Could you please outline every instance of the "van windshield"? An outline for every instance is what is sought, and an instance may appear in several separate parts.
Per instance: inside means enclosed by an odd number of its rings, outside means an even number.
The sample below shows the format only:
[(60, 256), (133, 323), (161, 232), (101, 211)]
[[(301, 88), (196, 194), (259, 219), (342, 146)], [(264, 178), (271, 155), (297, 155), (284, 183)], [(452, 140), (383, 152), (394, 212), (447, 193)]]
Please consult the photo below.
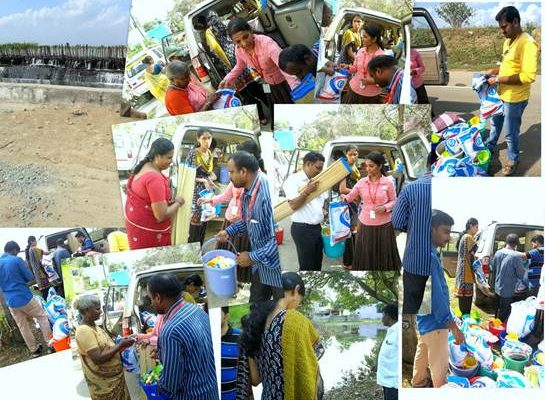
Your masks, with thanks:
[(132, 67), (127, 71), (127, 75), (130, 79), (131, 78), (135, 76), (141, 72), (146, 69), (146, 64), (142, 63), (138, 63)]
[(407, 173), (410, 178), (415, 179), (423, 175), (427, 172), (427, 159), (428, 151), (423, 141), (419, 137), (415, 137), (415, 138), (401, 145), (401, 150), (404, 156), (406, 163)]

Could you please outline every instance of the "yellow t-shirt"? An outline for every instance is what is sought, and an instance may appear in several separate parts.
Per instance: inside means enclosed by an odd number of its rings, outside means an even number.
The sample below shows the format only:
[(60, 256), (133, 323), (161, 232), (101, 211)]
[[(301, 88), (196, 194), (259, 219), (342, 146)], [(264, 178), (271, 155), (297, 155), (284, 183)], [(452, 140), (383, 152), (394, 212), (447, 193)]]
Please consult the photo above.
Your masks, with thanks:
[(504, 42), (502, 60), (500, 65), (499, 76), (510, 76), (518, 74), (522, 85), (499, 84), (498, 92), (502, 100), (507, 102), (514, 103), (525, 101), (529, 98), (531, 84), (536, 80), (538, 53), (538, 47), (535, 39), (527, 33), (523, 33), (511, 44), (509, 39)]
[(358, 49), (362, 46), (362, 38), (360, 32), (355, 32), (350, 29), (347, 29), (344, 33), (342, 39), (342, 48), (345, 49), (348, 44), (354, 43), (354, 44), (357, 50)]
[(110, 233), (107, 237), (110, 252), (116, 252), (127, 251), (130, 249), (129, 246), (128, 237), (126, 233), (119, 231), (115, 231)]

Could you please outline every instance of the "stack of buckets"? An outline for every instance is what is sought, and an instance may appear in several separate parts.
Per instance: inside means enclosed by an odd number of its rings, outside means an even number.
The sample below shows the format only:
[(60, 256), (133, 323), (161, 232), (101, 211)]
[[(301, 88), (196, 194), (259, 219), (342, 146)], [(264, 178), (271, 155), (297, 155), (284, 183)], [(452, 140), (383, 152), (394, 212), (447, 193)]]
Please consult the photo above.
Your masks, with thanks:
[[(208, 286), (207, 289), (211, 291), (216, 295), (220, 297), (224, 297), (228, 298), (232, 297), (236, 294), (237, 282), (237, 267), (236, 262), (231, 266), (227, 268), (214, 268), (207, 265), (209, 261), (218, 256), (222, 256), (236, 261), (236, 250), (232, 244), (233, 243), (228, 242), (234, 250), (235, 252), (219, 249), (209, 251), (203, 254), (202, 258), (203, 266)], [(212, 242), (217, 241), (217, 238), (212, 238), (203, 244), (202, 249)]]

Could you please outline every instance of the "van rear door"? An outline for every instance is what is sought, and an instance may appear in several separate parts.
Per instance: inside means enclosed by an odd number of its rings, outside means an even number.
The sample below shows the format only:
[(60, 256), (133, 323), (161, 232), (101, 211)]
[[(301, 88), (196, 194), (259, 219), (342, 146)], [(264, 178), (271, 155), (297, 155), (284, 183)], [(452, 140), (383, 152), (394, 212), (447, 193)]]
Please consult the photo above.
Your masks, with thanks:
[(413, 130), (401, 136), (397, 141), (397, 143), (401, 152), (405, 166), (405, 172), (409, 180), (414, 180), (425, 174), (427, 171), (427, 158), (430, 151), (431, 147), (424, 134), (424, 133)]
[(320, 29), (324, 3), (323, 0), (271, 0), (274, 16), (275, 24), (288, 45), (303, 44), (310, 48), (320, 38)]
[(447, 60), (447, 52), (440, 33), (436, 25), (428, 11), (422, 8), (415, 8), (413, 11), (412, 26), (410, 34), (411, 47), (418, 51), (421, 56), (426, 69), (423, 76), (425, 84), (432, 85), (447, 85), (449, 81), (449, 76)]

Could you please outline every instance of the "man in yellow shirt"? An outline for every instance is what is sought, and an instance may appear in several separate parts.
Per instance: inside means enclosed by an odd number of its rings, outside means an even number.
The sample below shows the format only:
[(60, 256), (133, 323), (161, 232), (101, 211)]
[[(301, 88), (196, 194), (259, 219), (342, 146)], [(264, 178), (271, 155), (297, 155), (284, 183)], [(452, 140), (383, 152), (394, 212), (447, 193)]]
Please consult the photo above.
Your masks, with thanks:
[(498, 93), (504, 104), (504, 114), (492, 117), (490, 136), (486, 143), (490, 150), (494, 150), (503, 128), (505, 128), (505, 137), (508, 149), (508, 162), (502, 169), (503, 175), (511, 175), (515, 172), (519, 159), (519, 138), (522, 115), (528, 103), (531, 84), (535, 81), (537, 70), (538, 48), (536, 41), (529, 34), (522, 31), (519, 11), (514, 6), (508, 6), (501, 9), (495, 18), (506, 41), (504, 42), (502, 59), (499, 67), (489, 69), (488, 73), (492, 75), (487, 81), (490, 86), (498, 84)]

